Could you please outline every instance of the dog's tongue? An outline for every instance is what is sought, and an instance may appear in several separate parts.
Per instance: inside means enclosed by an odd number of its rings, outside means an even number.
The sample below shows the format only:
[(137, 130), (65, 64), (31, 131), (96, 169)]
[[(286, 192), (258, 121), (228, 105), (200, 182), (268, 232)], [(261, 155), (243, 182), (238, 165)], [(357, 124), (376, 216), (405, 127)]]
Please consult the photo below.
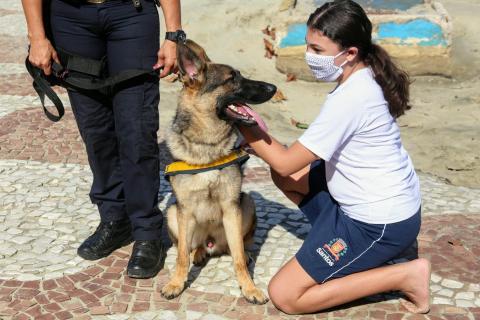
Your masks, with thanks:
[(249, 115), (254, 118), (258, 125), (263, 131), (267, 132), (268, 130), (268, 128), (263, 120), (258, 113), (257, 113), (251, 108), (246, 105), (241, 104), (237, 103), (238, 104), (235, 104), (238, 109), (243, 112), (248, 114)]

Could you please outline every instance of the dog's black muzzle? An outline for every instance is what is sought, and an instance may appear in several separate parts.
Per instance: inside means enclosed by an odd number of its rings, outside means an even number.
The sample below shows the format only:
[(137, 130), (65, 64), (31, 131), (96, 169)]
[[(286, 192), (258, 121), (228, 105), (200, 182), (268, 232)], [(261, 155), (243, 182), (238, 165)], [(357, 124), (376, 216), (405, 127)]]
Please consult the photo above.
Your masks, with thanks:
[(235, 91), (231, 94), (222, 98), (217, 101), (217, 114), (220, 119), (230, 121), (239, 122), (245, 125), (256, 125), (256, 121), (251, 121), (239, 119), (231, 119), (225, 114), (225, 110), (229, 105), (237, 103), (244, 104), (260, 104), (269, 101), (273, 97), (277, 90), (276, 86), (267, 82), (251, 80), (244, 78), (239, 82), (239, 89)]

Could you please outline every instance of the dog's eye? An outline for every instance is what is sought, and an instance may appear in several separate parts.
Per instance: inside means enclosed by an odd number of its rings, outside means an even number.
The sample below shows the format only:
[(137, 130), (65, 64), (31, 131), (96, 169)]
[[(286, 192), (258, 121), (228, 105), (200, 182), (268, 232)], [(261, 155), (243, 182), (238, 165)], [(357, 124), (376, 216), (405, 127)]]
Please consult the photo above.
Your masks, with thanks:
[(229, 76), (226, 77), (222, 83), (223, 84), (225, 84), (229, 82), (233, 82), (235, 80), (236, 74), (232, 72)]
[(236, 70), (232, 70), (230, 73), (230, 77), (226, 78), (229, 79), (226, 81), (231, 81), (238, 80), (240, 76), (240, 72)]

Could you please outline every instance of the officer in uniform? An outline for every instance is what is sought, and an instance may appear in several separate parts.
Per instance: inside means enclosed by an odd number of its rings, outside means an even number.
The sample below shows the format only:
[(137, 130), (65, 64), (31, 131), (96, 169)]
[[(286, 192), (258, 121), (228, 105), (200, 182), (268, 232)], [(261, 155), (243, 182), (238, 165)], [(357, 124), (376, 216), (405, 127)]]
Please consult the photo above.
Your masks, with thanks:
[[(82, 138), (85, 144), (93, 177), (90, 198), (98, 207), (101, 221), (95, 232), (80, 245), (77, 252), (83, 259), (96, 260), (107, 256), (116, 249), (134, 240), (134, 245), (127, 269), (128, 276), (135, 278), (149, 278), (155, 276), (162, 267), (166, 252), (160, 239), (163, 216), (157, 207), (159, 188), (159, 152), (157, 140), (157, 131), (159, 127), (159, 76), (164, 77), (176, 69), (176, 42), (186, 39), (181, 27), (180, 0), (22, 0), (27, 23), (30, 46), (29, 61), (35, 66), (41, 68), (46, 75), (51, 74), (52, 61), (60, 62), (55, 48), (86, 58), (99, 60), (106, 59), (106, 72), (111, 76), (126, 70), (159, 70), (159, 72), (121, 83), (108, 95), (96, 92), (68, 91), (73, 112)], [(157, 4), (161, 6), (165, 19), (167, 32), (165, 41), (161, 48), (159, 44), (159, 20)], [(50, 1), (48, 13), (42, 8), (46, 1)], [(51, 30), (51, 35), (47, 38), (45, 30)], [(48, 19), (51, 25), (45, 25)]]

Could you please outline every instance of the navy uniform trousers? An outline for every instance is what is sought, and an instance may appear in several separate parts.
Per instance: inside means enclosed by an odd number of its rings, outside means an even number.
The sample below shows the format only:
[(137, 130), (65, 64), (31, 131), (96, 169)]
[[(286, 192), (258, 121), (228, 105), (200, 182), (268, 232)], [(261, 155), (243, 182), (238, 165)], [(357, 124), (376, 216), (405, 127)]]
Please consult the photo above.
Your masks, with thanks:
[[(74, 115), (82, 138), (85, 144), (89, 162), (94, 177), (89, 198), (98, 206), (102, 222), (115, 221), (129, 218), (132, 224), (133, 236), (135, 240), (159, 240), (163, 217), (160, 212), (155, 209), (158, 202), (159, 183), (159, 151), (157, 141), (157, 133), (159, 126), (159, 79), (150, 77), (128, 82), (118, 88), (108, 97), (97, 94), (84, 94), (72, 91), (68, 92)], [(86, 4), (76, 5), (60, 0), (52, 0), (51, 9), (51, 26), (55, 45), (71, 53), (99, 60), (106, 55), (109, 75), (113, 75), (127, 69), (142, 69), (151, 70), (156, 61), (159, 48), (159, 18), (155, 3), (148, 0), (142, 0), (142, 11), (137, 11), (130, 0), (113, 0), (100, 4)]]

